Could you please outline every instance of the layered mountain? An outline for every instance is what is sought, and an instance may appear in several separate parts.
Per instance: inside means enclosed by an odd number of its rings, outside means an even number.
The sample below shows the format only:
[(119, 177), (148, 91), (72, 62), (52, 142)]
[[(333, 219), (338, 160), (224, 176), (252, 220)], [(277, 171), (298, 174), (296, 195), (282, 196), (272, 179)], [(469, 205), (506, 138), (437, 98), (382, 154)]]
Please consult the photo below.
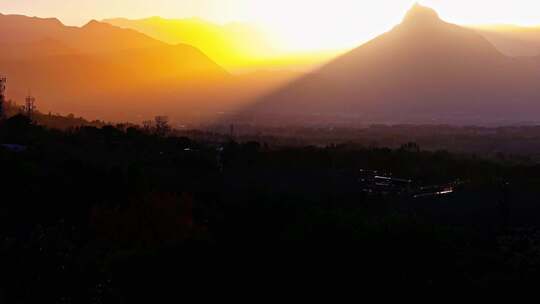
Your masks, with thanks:
[(104, 23), (92, 21), (82, 27), (67, 27), (55, 19), (30, 18), (16, 15), (0, 15), (0, 27), (3, 33), (0, 43), (0, 73), (8, 77), (8, 96), (18, 102), (23, 100), (29, 89), (37, 96), (40, 110), (64, 113), (74, 113), (92, 118), (101, 118), (115, 120), (125, 119), (132, 120), (153, 113), (164, 113), (168, 110), (180, 111), (198, 107), (203, 99), (207, 101), (208, 89), (200, 89), (206, 86), (210, 87), (231, 77), (228, 73), (198, 49), (185, 44), (171, 45), (154, 39), (133, 30), (123, 29)]
[(373, 123), (432, 123), (477, 124), (492, 123), (503, 124), (517, 122), (538, 121), (540, 117), (540, 90), (536, 89), (540, 78), (540, 69), (534, 60), (519, 59), (507, 57), (501, 53), (486, 39), (475, 31), (442, 21), (435, 11), (417, 4), (406, 15), (403, 22), (390, 31), (338, 58), (320, 69), (261, 99), (245, 112), (246, 116), (259, 122), (291, 122), (314, 123), (323, 121), (334, 123), (354, 122)]

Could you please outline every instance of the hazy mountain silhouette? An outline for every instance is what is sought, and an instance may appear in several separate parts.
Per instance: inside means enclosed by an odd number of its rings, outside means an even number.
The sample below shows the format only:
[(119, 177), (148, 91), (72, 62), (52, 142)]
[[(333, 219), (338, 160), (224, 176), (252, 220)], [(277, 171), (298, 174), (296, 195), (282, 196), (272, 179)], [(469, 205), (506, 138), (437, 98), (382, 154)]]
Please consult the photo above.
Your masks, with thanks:
[(536, 119), (540, 113), (540, 91), (536, 88), (540, 77), (538, 65), (530, 61), (514, 59), (504, 56), (490, 43), (475, 31), (442, 21), (434, 10), (416, 4), (406, 15), (403, 22), (390, 31), (346, 54), (313, 73), (263, 98), (246, 112), (250, 117), (259, 121), (279, 118), (280, 123), (292, 121), (290, 117), (301, 115), (307, 120), (341, 122), (347, 120), (360, 122), (415, 123), (505, 123)]
[(515, 57), (524, 56), (540, 56), (540, 27), (523, 27), (511, 25), (482, 25), (480, 26), (472, 26), (470, 27), (494, 44), (500, 51), (506, 55)]

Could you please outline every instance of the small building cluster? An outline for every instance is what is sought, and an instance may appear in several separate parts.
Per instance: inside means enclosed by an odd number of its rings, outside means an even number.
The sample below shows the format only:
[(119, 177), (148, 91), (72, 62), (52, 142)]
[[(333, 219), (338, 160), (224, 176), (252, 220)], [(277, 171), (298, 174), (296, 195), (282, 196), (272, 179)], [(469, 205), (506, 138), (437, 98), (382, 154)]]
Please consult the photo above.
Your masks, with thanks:
[(382, 173), (378, 171), (368, 170), (360, 170), (358, 180), (358, 182), (362, 188), (362, 191), (370, 195), (395, 196), (402, 196), (415, 198), (419, 198), (443, 196), (449, 195), (455, 192), (459, 181), (452, 182), (444, 184), (430, 185), (422, 185), (412, 179), (400, 178), (393, 177), (392, 173)]

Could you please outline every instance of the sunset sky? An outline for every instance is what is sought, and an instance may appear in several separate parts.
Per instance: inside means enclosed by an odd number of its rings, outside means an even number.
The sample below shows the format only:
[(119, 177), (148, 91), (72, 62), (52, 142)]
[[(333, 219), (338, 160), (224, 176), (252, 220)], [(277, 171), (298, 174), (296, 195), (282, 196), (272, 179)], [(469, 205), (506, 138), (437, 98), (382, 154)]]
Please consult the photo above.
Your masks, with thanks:
[[(100, 19), (116, 17), (139, 18), (157, 16), (172, 18), (199, 17), (213, 22), (224, 23), (237, 21), (254, 23), (261, 26), (270, 33), (281, 36), (285, 42), (281, 47), (292, 50), (315, 50), (349, 48), (367, 40), (387, 30), (400, 21), (407, 9), (416, 1), (412, 0), (334, 0), (330, 1), (294, 0), (151, 0), (0, 0), (0, 12), (22, 14), (43, 17), (56, 17), (69, 25), (81, 25), (92, 19)], [(479, 24), (506, 23), (522, 25), (533, 25), (540, 24), (540, 0), (423, 0), (419, 3), (435, 8), (445, 20), (461, 24)]]

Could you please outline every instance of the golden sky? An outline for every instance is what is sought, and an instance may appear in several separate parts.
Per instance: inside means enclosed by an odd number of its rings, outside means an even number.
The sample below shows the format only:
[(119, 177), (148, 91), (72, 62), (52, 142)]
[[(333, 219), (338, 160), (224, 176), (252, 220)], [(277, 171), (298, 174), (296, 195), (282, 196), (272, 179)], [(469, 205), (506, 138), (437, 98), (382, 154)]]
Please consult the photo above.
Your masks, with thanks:
[[(291, 50), (316, 50), (350, 48), (387, 30), (400, 21), (407, 10), (416, 0), (233, 0), (7, 0), (0, 0), (0, 12), (21, 14), (44, 17), (57, 17), (65, 23), (71, 25), (81, 25), (92, 19), (101, 19), (115, 17), (140, 18), (152, 16), (160, 16), (170, 18), (200, 17), (214, 22), (223, 23), (238, 21), (249, 22), (259, 25), (269, 32), (282, 38), (284, 44), (278, 47)], [(522, 25), (533, 25), (540, 24), (540, 1), (536, 0), (420, 0), (421, 4), (432, 7), (438, 11), (444, 20), (461, 24), (483, 24), (502, 23)]]

